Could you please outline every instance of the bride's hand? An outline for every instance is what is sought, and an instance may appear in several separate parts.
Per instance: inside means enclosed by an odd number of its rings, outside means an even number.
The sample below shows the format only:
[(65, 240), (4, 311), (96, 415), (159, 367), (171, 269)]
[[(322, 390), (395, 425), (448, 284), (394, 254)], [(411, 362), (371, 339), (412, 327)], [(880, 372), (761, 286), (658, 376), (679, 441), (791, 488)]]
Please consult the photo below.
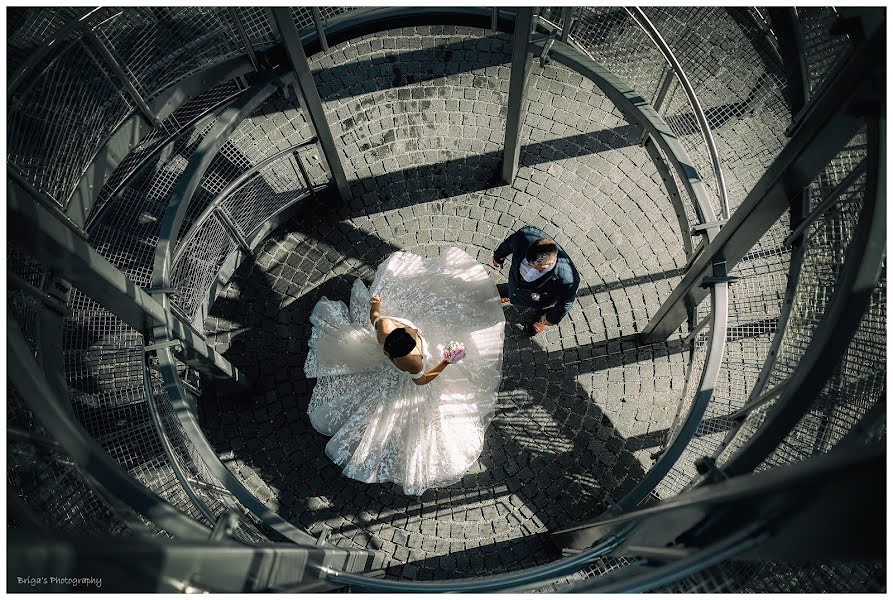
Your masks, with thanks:
[(370, 299), (370, 306), (373, 308), (377, 308), (381, 306), (381, 298), (377, 295), (373, 295)]

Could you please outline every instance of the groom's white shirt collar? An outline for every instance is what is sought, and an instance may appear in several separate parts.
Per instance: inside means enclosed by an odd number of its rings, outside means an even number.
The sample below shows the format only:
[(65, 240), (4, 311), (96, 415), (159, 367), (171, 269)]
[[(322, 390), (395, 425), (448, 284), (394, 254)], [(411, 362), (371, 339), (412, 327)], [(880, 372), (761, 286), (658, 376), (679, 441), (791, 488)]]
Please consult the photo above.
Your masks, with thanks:
[(527, 282), (532, 282), (538, 279), (553, 270), (558, 261), (553, 262), (550, 267), (542, 271), (540, 271), (530, 266), (525, 257), (520, 264), (520, 273), (523, 279)]

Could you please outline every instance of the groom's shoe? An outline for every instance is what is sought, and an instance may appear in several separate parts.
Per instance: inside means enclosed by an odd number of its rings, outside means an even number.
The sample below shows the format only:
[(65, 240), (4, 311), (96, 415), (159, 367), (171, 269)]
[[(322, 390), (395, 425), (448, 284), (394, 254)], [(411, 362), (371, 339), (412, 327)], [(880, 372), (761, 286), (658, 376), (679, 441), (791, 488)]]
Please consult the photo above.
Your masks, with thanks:
[(530, 326), (528, 331), (531, 336), (535, 336), (545, 330), (547, 326), (543, 324), (538, 320), (533, 322)]

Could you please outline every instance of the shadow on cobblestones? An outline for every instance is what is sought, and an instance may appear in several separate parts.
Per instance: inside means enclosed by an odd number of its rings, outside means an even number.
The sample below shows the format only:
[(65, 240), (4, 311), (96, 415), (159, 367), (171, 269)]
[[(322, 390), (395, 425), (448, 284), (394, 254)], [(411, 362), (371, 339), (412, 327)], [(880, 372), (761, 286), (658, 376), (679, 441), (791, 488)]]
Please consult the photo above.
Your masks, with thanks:
[[(409, 39), (393, 39), (378, 40), (385, 54), (348, 63), (339, 62), (337, 57), (322, 57), (321, 63), (324, 67), (313, 71), (327, 100), (344, 99), (358, 94), (426, 82), (452, 75), (471, 72), (488, 67), (509, 64), (511, 53), (510, 41), (504, 33), (475, 39), (471, 48), (468, 40), (442, 44), (427, 48), (409, 49)], [(356, 86), (344, 85), (346, 82), (357, 82)], [(406, 65), (415, 65), (417, 69), (409, 70)], [(357, 80), (357, 73), (363, 73), (362, 79)], [(337, 81), (337, 86), (330, 86)]]
[[(359, 57), (341, 46), (320, 58), (319, 91), (336, 121), (354, 199), (344, 204), (328, 194), (304, 201), (300, 216), (283, 225), (241, 266), (212, 307), (206, 328), (218, 349), (256, 384), (251, 397), (200, 399), (201, 423), (222, 459), (259, 498), (284, 517), (341, 547), (378, 549), (393, 561), (389, 573), (396, 577), (436, 579), (488, 574), (542, 564), (560, 556), (547, 532), (597, 515), (638, 483), (648, 465), (646, 450), (664, 443), (666, 434), (646, 433), (665, 425), (681, 388), (683, 347), (678, 342), (639, 347), (633, 333), (685, 260), (676, 243), (675, 218), (664, 205), (665, 194), (634, 129), (604, 103), (601, 94), (561, 70), (538, 71), (531, 90), (530, 132), (515, 187), (499, 181), (509, 47), (500, 36), (417, 48), (395, 35), (362, 41)], [(479, 460), (457, 484), (415, 498), (404, 496), (390, 484), (365, 484), (348, 479), (323, 453), (328, 438), (313, 430), (306, 412), (314, 382), (303, 377), (311, 308), (323, 296), (346, 300), (355, 276), (370, 282), (376, 266), (395, 250), (407, 249), (429, 257), (445, 245), (459, 245), (484, 263), (498, 242), (524, 222), (564, 235), (589, 287), (565, 323), (534, 339), (521, 331), (533, 315), (508, 306), (503, 376), (496, 413)]]
[[(324, 231), (321, 219), (310, 212), (304, 219), (296, 219), (267, 241), (266, 249), (303, 244), (301, 252), (276, 254), (266, 263), (266, 254), (241, 266), (233, 282), (238, 295), (220, 297), (212, 309), (216, 324), (215, 341), (229, 346), (224, 355), (255, 381), (255, 391), (250, 399), (201, 399), (201, 419), (216, 448), (254, 492), (285, 517), (317, 534), (328, 528), (333, 543), (382, 550), (399, 564), (389, 569), (392, 576), (428, 579), (487, 574), (542, 564), (559, 557), (546, 532), (592, 517), (607, 509), (606, 494), (617, 500), (645, 474), (639, 460), (631, 453), (653, 440), (628, 440), (620, 435), (610, 417), (590, 400), (590, 393), (575, 380), (580, 373), (610, 369), (631, 359), (620, 351), (634, 342), (634, 335), (556, 351), (545, 350), (517, 326), (532, 318), (532, 313), (507, 306), (506, 361), (496, 417), (487, 435), (485, 449), (479, 461), (459, 483), (444, 489), (430, 490), (420, 498), (404, 497), (390, 485), (367, 485), (345, 478), (323, 453), (328, 438), (314, 431), (305, 412), (313, 383), (302, 376), (309, 328), (306, 317), (319, 297), (347, 298), (354, 278), (364, 270), (368, 283), (374, 263), (396, 249), (373, 234), (362, 233), (358, 242), (326, 236), (326, 244), (310, 248), (294, 234)], [(300, 270), (304, 256), (323, 257), (328, 252), (370, 262), (350, 272), (334, 276)], [(680, 343), (654, 346), (652, 356), (683, 351)], [(293, 280), (302, 281), (300, 289), (289, 291)]]

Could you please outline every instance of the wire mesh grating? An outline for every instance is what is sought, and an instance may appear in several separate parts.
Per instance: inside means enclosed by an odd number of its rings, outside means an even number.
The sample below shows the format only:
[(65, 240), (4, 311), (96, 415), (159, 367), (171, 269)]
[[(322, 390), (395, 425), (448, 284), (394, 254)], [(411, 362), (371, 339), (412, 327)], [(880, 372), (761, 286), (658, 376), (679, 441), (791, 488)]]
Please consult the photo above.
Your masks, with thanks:
[(799, 7), (795, 9), (799, 21), (802, 39), (803, 57), (806, 67), (809, 84), (808, 96), (813, 94), (821, 85), (852, 48), (852, 43), (846, 34), (832, 34), (832, 27), (837, 23), (839, 16), (835, 7)]
[(105, 183), (97, 198), (88, 221), (88, 228), (91, 227), (96, 216), (101, 213), (106, 204), (120, 192), (125, 183), (150, 161), (153, 155), (175, 140), (180, 135), (188, 134), (192, 126), (203, 118), (211, 119), (214, 112), (236, 97), (244, 89), (238, 80), (227, 80), (211, 89), (188, 100), (156, 128), (151, 131), (118, 165)]
[(64, 208), (86, 167), (117, 126), (134, 110), (134, 106), (86, 40), (76, 40), (60, 50), (46, 69), (34, 75), (29, 81), (29, 85), (18, 90), (10, 99), (8, 117), (8, 159), (23, 175), (28, 182)]
[(7, 72), (11, 78), (30, 56), (50, 42), (68, 25), (78, 20), (91, 11), (89, 7), (53, 7), (49, 8), (35, 7), (7, 7)]
[(886, 571), (882, 562), (836, 562), (823, 564), (802, 562), (786, 563), (767, 561), (756, 562), (729, 560), (714, 565), (693, 575), (649, 591), (657, 593), (705, 593), (709, 594), (733, 592), (742, 593), (817, 593), (880, 592), (885, 589)]
[(182, 7), (131, 7), (99, 26), (95, 32), (124, 69), (134, 86), (144, 99), (149, 99), (170, 85), (193, 73), (244, 53), (238, 33), (226, 8), (186, 6)]
[(800, 461), (815, 455), (826, 453), (837, 445), (862, 419), (877, 402), (883, 401), (885, 393), (886, 335), (886, 289), (885, 272), (875, 288), (867, 310), (839, 363), (833, 371), (824, 387), (800, 421), (757, 470), (764, 470)]
[[(804, 238), (805, 249), (789, 319), (771, 368), (764, 385), (767, 391), (784, 383), (797, 369), (834, 294), (850, 242), (858, 222), (861, 211), (865, 187), (865, 177), (855, 180), (846, 192), (842, 193), (834, 205), (812, 223)], [(858, 151), (854, 153), (854, 148), (860, 148), (864, 158), (865, 146), (858, 143), (862, 135), (858, 133), (850, 144), (840, 152), (810, 186), (811, 205), (816, 206), (830, 189), (836, 186), (857, 163), (860, 156)], [(771, 411), (778, 398), (770, 398), (767, 402), (752, 411), (717, 452), (719, 465), (725, 464), (746, 442), (755, 433)]]
[(269, 8), (255, 7), (240, 7), (236, 9), (242, 24), (253, 47), (257, 50), (264, 50), (275, 44), (278, 38), (278, 34), (274, 30), (268, 17)]

